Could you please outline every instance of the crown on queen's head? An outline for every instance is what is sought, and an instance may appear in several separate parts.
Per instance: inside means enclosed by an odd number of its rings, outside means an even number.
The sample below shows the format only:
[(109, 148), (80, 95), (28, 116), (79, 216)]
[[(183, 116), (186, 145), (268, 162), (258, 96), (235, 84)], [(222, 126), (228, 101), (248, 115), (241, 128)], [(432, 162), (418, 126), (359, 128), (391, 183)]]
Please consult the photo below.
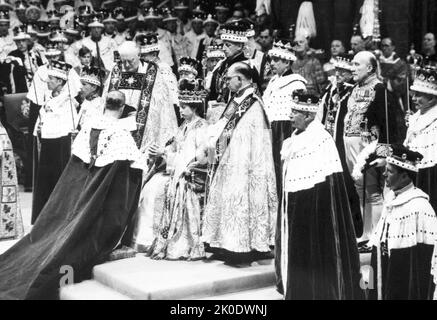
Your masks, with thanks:
[(428, 66), (421, 68), (417, 68), (413, 84), (410, 88), (410, 90), (423, 93), (437, 96), (437, 68), (433, 66)]
[(201, 79), (180, 79), (178, 86), (178, 95), (180, 103), (203, 103), (206, 97), (206, 92), (203, 87)]

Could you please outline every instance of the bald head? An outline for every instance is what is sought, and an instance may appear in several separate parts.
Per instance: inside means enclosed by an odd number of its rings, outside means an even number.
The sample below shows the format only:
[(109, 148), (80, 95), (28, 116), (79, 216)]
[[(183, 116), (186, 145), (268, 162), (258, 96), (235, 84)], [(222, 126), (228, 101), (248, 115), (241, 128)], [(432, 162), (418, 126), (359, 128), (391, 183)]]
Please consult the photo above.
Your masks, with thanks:
[(376, 73), (377, 67), (377, 60), (374, 54), (368, 51), (361, 51), (355, 55), (352, 62), (353, 64), (353, 80), (359, 83), (365, 80), (370, 76)]

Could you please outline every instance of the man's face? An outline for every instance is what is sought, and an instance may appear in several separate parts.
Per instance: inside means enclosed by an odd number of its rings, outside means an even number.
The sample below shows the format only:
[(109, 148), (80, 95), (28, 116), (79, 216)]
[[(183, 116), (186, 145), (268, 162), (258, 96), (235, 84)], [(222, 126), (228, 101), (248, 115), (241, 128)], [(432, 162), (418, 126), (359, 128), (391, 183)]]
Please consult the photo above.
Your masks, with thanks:
[(2, 37), (7, 36), (9, 32), (10, 24), (9, 22), (0, 22), (0, 36)]
[(171, 33), (176, 33), (177, 31), (177, 22), (176, 20), (166, 21), (166, 26), (167, 30)]
[(112, 22), (105, 22), (104, 24), (105, 28), (105, 32), (108, 34), (112, 35), (115, 31), (116, 27), (116, 23), (111, 21)]
[(405, 173), (399, 171), (397, 167), (389, 163), (388, 163), (383, 174), (383, 175), (385, 179), (387, 188), (391, 189), (392, 190), (397, 190), (401, 188), (405, 183), (406, 177), (405, 178)]
[(84, 97), (87, 98), (91, 96), (96, 92), (97, 88), (97, 86), (84, 81), (81, 81), (82, 85), (81, 90), (80, 90)]
[(291, 125), (295, 128), (303, 131), (304, 130), (306, 129), (307, 125), (306, 121), (307, 119), (307, 115), (305, 112), (298, 110), (292, 108), (291, 111), (290, 115)]
[(217, 10), (216, 12), (217, 20), (220, 24), (224, 24), (227, 20), (228, 16), (228, 11), (221, 10)]
[(432, 95), (420, 92), (412, 91), (410, 91), (411, 97), (412, 95), (412, 100), (417, 110), (423, 111), (433, 106), (437, 103), (437, 97)]
[(98, 40), (101, 36), (103, 32), (103, 28), (99, 27), (94, 27), (90, 28), (90, 34), (92, 38), (97, 38)]
[(26, 52), (28, 49), (28, 44), (29, 44), (27, 40), (17, 40), (16, 43), (16, 45), (19, 51), (24, 52)]
[(242, 46), (238, 43), (236, 43), (228, 41), (223, 41), (223, 47), (226, 57), (231, 57), (242, 51)]
[(120, 54), (120, 58), (122, 63), (122, 67), (124, 71), (129, 72), (136, 72), (138, 69), (140, 62), (139, 56), (135, 55), (124, 55)]
[(271, 60), (271, 67), (273, 72), (278, 75), (282, 75), (287, 69), (290, 65), (290, 62), (286, 60), (276, 57), (272, 57)]
[(207, 67), (208, 71), (212, 71), (217, 64), (221, 59), (216, 57), (214, 58), (208, 58), (207, 61)]
[(56, 78), (58, 77), (50, 76), (49, 74), (47, 85), (49, 90), (52, 91), (56, 89), (60, 86), (62, 85), (62, 79)]
[(430, 33), (429, 33), (425, 35), (423, 39), (423, 49), (429, 49), (427, 50), (434, 48), (436, 44), (436, 42), (434, 34)]
[(204, 27), (205, 29), (206, 34), (210, 37), (214, 37), (216, 29), (217, 29), (217, 24), (213, 23), (206, 23)]
[(91, 60), (92, 58), (91, 53), (86, 53), (85, 55), (81, 56), (79, 56), (80, 61), (83, 66), (89, 66), (91, 64)]
[(336, 69), (335, 74), (337, 83), (342, 84), (346, 82), (349, 83), (351, 82), (353, 76), (352, 75), (351, 71), (343, 69)]
[(306, 51), (309, 49), (309, 45), (308, 41), (306, 37), (302, 35), (298, 35), (295, 39), (295, 47), (294, 47), (296, 52), (300, 52), (301, 53)]
[(235, 73), (234, 68), (230, 68), (228, 71), (225, 80), (226, 78), (227, 85), (230, 91), (233, 92), (237, 92), (242, 86), (241, 77), (240, 75)]
[(195, 114), (195, 112), (191, 109), (189, 105), (181, 103), (180, 106), (180, 113), (183, 119), (187, 120), (191, 120)]
[(345, 50), (343, 45), (341, 41), (337, 40), (333, 40), (331, 44), (331, 55), (332, 57), (336, 57), (341, 54), (344, 53)]
[(353, 80), (356, 82), (360, 82), (367, 78), (367, 77), (369, 73), (369, 62), (364, 57), (357, 55), (356, 55), (353, 60), (352, 62), (353, 66), (353, 72), (352, 70)]
[(383, 39), (381, 43), (381, 49), (383, 54), (385, 58), (389, 58), (393, 53), (395, 49), (390, 39)]
[(264, 50), (269, 49), (271, 48), (273, 41), (273, 39), (269, 32), (269, 30), (265, 30), (261, 32), (259, 38), (259, 42), (261, 46)]
[(354, 53), (355, 54), (359, 52), (364, 50), (364, 43), (363, 39), (359, 36), (353, 36), (351, 39), (351, 49)]
[(58, 20), (52, 20), (54, 21), (50, 21), (50, 28), (51, 30), (60, 29), (60, 21)]
[(193, 30), (197, 35), (202, 34), (203, 30), (203, 21), (194, 20), (193, 22), (192, 20), (192, 28)]

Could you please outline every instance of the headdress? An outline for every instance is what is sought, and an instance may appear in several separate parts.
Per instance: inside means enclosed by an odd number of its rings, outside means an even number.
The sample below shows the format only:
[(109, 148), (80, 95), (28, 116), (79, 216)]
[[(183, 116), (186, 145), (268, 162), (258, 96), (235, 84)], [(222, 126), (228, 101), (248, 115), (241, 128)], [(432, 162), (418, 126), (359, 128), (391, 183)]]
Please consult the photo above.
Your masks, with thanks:
[(58, 29), (56, 29), (52, 31), (50, 35), (50, 40), (55, 42), (59, 42), (66, 43), (68, 42), (68, 40), (65, 36), (62, 30)]
[(178, 72), (185, 71), (193, 73), (196, 77), (198, 73), (197, 69), (199, 66), (199, 64), (197, 60), (191, 57), (187, 56), (180, 58)]
[(65, 21), (65, 28), (64, 32), (73, 35), (79, 35), (79, 23), (78, 18), (75, 17), (77, 16), (73, 16), (71, 20), (69, 20)]
[(50, 10), (52, 11), (47, 11), (47, 15), (49, 23), (51, 21), (60, 21), (60, 18), (57, 11), (55, 10)]
[(102, 78), (102, 70), (96, 67), (89, 67), (87, 66), (82, 69), (80, 80), (98, 86), (102, 86), (101, 80)]
[(17, 27), (16, 26), (13, 30), (14, 36), (13, 35), (13, 40), (17, 41), (20, 40), (25, 40), (30, 39), (29, 33), (28, 35), (26, 32), (27, 27), (26, 25), (22, 25)]
[(224, 52), (223, 48), (223, 44), (219, 44), (213, 43), (211, 45), (207, 47), (206, 56), (208, 58), (226, 58), (225, 52)]
[(174, 9), (184, 10), (188, 9), (188, 8), (187, 4), (186, 6), (183, 0), (179, 0), (178, 2), (177, 0), (175, 7), (174, 5)]
[(62, 79), (66, 81), (68, 78), (68, 74), (72, 67), (71, 65), (66, 63), (62, 61), (52, 61), (49, 65), (48, 71), (48, 75)]
[(193, 103), (203, 103), (206, 97), (206, 92), (201, 84), (201, 79), (192, 79), (194, 80), (187, 79), (183, 79), (179, 81), (178, 88), (178, 92), (179, 102), (188, 104)]
[(166, 8), (163, 13), (164, 15), (164, 17), (163, 22), (176, 21), (177, 21), (177, 17), (173, 15), (173, 13), (170, 9)]
[(101, 20), (102, 20), (100, 15), (95, 14), (91, 23), (88, 24), (89, 29), (90, 28), (95, 27), (100, 28), (104, 28), (104, 26)]
[(309, 94), (302, 90), (296, 90), (293, 94), (293, 100), (292, 109), (308, 112), (315, 113), (318, 111), (319, 107), (319, 98), (313, 95)]
[(286, 40), (278, 40), (273, 43), (272, 49), (269, 50), (268, 55), (274, 57), (290, 61), (296, 61), (297, 59), (292, 49), (292, 46), (290, 42)]
[(44, 53), (46, 57), (50, 57), (57, 56), (61, 54), (61, 52), (57, 47), (57, 46), (56, 42), (52, 41), (48, 41), (48, 42), (46, 45), (46, 50)]
[(436, 68), (431, 66), (421, 68), (417, 69), (416, 72), (413, 84), (410, 88), (410, 90), (423, 93), (432, 95), (437, 96), (437, 72)]
[(4, 0), (0, 0), (0, 6), (1, 10), (5, 11), (8, 10), (6, 11), (14, 10), (13, 6), (6, 1)]
[(9, 11), (5, 10), (0, 10), (0, 22), (10, 22)]
[(208, 14), (206, 20), (203, 21), (203, 25), (204, 25), (208, 23), (212, 23), (218, 25), (219, 25), (218, 21), (214, 19), (214, 16), (212, 14)]
[(157, 12), (154, 8), (150, 8), (147, 12), (145, 16), (144, 15), (144, 20), (148, 20), (146, 19), (153, 20), (159, 20), (160, 18), (157, 13)]
[(386, 158), (386, 162), (391, 164), (413, 172), (418, 172), (418, 165), (423, 158), (423, 155), (417, 152), (410, 150), (406, 147), (400, 144), (394, 144), (390, 146), (390, 155)]
[(138, 34), (135, 39), (135, 41), (139, 44), (140, 48), (140, 53), (144, 53), (155, 52), (160, 50), (159, 46), (158, 41), (157, 35), (153, 33), (149, 33), (145, 34)]
[(352, 59), (353, 58), (347, 55), (340, 55), (338, 56), (337, 56), (334, 63), (334, 67), (337, 69), (342, 69), (346, 70), (351, 71), (353, 70)]
[(233, 42), (244, 43), (247, 41), (246, 33), (248, 28), (247, 23), (242, 20), (235, 20), (237, 21), (230, 22), (224, 25), (222, 29), (221, 30), (221, 40), (225, 40)]
[(117, 21), (114, 16), (114, 12), (110, 11), (105, 11), (104, 15), (104, 19), (101, 21), (104, 23), (112, 22), (116, 23)]

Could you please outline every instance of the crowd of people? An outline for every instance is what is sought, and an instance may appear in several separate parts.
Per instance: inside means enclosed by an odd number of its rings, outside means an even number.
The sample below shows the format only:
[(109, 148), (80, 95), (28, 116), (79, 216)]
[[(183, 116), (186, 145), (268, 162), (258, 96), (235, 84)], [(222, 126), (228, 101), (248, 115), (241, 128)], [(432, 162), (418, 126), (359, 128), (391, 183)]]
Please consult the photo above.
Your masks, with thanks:
[[(310, 46), (311, 32), (300, 28), (288, 37), (278, 37), (265, 10), (251, 13), (239, 2), (234, 5), (201, 3), (192, 10), (181, 0), (172, 8), (153, 8), (153, 1), (104, 1), (99, 8), (66, 0), (55, 0), (45, 8), (39, 0), (18, 1), (13, 5), (0, 0), (0, 80), (3, 98), (1, 137), (1, 184), (0, 239), (21, 239), (0, 257), (0, 299), (57, 299), (61, 265), (71, 265), (75, 271), (75, 282), (90, 278), (92, 267), (113, 257), (113, 253), (134, 250), (153, 259), (184, 260), (217, 259), (236, 267), (247, 267), (255, 260), (274, 259), (278, 291), (287, 299), (437, 299), (437, 153), (437, 63), (435, 35), (424, 34), (422, 54), (412, 50), (406, 60), (399, 57), (392, 39), (368, 39), (355, 32), (350, 41), (350, 52), (342, 41), (333, 39), (329, 58)], [(22, 160), (25, 191), (32, 191), (32, 230), (25, 235), (20, 211), (18, 177), (13, 148)], [(374, 280), (364, 289), (360, 265), (360, 253), (370, 253)]]

